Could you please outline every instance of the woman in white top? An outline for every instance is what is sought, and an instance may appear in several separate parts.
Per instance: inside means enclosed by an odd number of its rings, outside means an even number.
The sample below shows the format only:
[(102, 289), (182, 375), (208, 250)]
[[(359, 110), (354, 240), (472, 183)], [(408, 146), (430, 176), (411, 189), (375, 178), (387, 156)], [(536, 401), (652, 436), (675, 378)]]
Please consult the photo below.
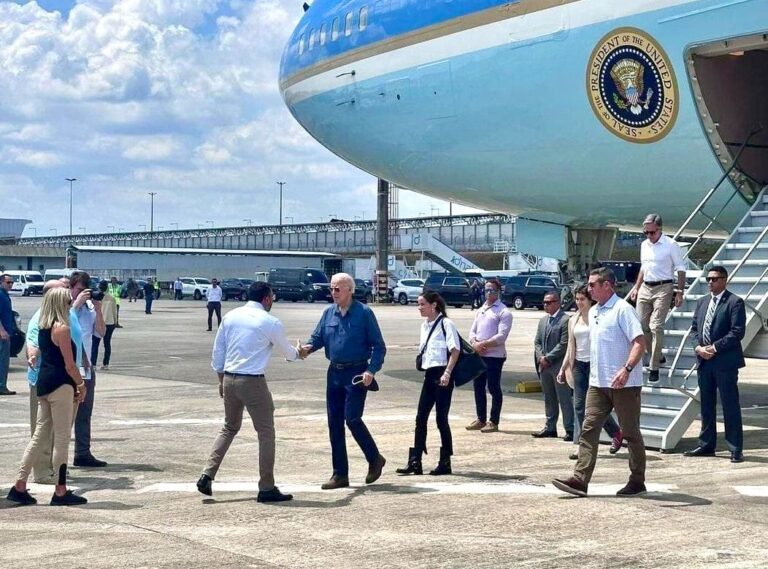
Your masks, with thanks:
[[(590, 364), (590, 335), (588, 313), (594, 303), (589, 294), (587, 285), (581, 285), (576, 289), (574, 294), (578, 312), (569, 322), (569, 342), (563, 364), (556, 380), (561, 384), (567, 381), (574, 391), (573, 400), (574, 411), (576, 416), (573, 441), (578, 450), (580, 434), (585, 415), (586, 394), (589, 386)], [(615, 454), (622, 446), (623, 436), (619, 426), (611, 414), (603, 425), (606, 431), (612, 439), (611, 454)], [(578, 458), (578, 454), (574, 452), (568, 457), (574, 460)]]
[(423, 474), (422, 463), (422, 453), (426, 454), (427, 422), (432, 409), (436, 407), (436, 421), (441, 437), (440, 458), (437, 467), (428, 473), (434, 475), (451, 474), (452, 436), (448, 419), (454, 385), (450, 375), (460, 355), (460, 340), (455, 324), (447, 317), (445, 300), (437, 293), (430, 290), (418, 297), (418, 307), (420, 315), (425, 318), (421, 328), (421, 333), (419, 349), (422, 354), (422, 367), (426, 372), (417, 410), (414, 443), (414, 447), (409, 449), (409, 457), (407, 466), (396, 471), (400, 474)]

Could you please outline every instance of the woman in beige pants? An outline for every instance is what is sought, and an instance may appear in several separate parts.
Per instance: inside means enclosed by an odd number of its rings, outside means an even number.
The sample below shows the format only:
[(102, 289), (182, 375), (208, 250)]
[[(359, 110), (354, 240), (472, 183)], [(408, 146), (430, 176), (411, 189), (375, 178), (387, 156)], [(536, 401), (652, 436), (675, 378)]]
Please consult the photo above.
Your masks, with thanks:
[(66, 474), (72, 425), (77, 405), (85, 399), (86, 387), (74, 359), (74, 344), (71, 338), (69, 322), (69, 311), (72, 300), (68, 288), (51, 289), (44, 295), (39, 318), (39, 334), (38, 343), (42, 358), (42, 362), (36, 386), (39, 404), (37, 422), (34, 435), (27, 446), (20, 466), (16, 484), (10, 490), (7, 498), (23, 505), (35, 504), (37, 500), (28, 493), (26, 485), (32, 466), (42, 449), (44, 441), (49, 439), (53, 433), (53, 452), (52, 463), (55, 474), (58, 478), (50, 505), (77, 505), (86, 503), (87, 499), (75, 495), (66, 488)]

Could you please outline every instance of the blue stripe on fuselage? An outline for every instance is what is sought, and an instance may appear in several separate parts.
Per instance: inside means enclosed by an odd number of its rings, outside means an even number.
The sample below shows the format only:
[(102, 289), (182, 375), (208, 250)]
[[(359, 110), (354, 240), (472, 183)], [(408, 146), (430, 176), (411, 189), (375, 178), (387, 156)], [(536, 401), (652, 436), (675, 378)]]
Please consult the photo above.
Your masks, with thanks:
[[(293, 33), (283, 54), (280, 75), (281, 81), (303, 69), (346, 52), (440, 23), (502, 5), (518, 4), (519, 0), (316, 0), (302, 18)], [(365, 30), (359, 31), (359, 12), (365, 5), (368, 9), (368, 24)], [(345, 17), (350, 11), (353, 15), (352, 25), (353, 31), (348, 37), (344, 35)], [(339, 37), (331, 42), (331, 28), (334, 18), (338, 18), (340, 27)], [(319, 30), (324, 23), (328, 35), (324, 46), (319, 45)], [(309, 37), (312, 30), (316, 32), (317, 39), (313, 50), (307, 49)], [(304, 37), (304, 52), (299, 55), (299, 40)]]

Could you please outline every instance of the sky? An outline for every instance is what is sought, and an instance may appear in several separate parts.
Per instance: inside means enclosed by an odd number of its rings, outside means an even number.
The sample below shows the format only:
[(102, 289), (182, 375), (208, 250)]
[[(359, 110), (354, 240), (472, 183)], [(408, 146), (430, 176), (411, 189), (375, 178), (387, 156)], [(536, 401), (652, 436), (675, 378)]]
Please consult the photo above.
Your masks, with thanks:
[[(73, 181), (73, 233), (144, 230), (150, 223), (151, 197), (154, 191), (154, 226), (160, 229), (276, 224), (279, 220), (279, 185), (283, 181), (283, 222), (321, 222), (332, 216), (346, 219), (375, 218), (376, 180), (333, 155), (310, 137), (291, 117), (278, 93), (277, 76), (283, 46), (302, 13), (300, 0), (43, 0), (36, 2), (0, 1), (0, 218), (27, 218), (34, 222), (25, 229), (25, 236), (69, 233), (70, 177)], [(448, 214), (448, 203), (411, 192), (400, 192), (400, 217)], [(454, 205), (454, 214), (476, 211)]]

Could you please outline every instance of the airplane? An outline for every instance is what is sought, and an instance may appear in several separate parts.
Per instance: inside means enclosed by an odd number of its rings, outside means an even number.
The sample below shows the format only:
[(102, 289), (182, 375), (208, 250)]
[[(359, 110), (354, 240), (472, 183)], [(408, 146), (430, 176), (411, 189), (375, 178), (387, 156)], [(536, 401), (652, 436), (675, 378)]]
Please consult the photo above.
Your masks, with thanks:
[[(708, 204), (709, 211), (725, 210), (714, 229), (733, 227), (768, 181), (768, 0), (316, 0), (306, 8), (283, 52), (279, 78), (281, 94), (292, 115), (316, 140), (343, 159), (377, 177), (424, 194), (489, 210), (510, 213), (564, 227), (590, 231), (596, 243), (617, 227), (638, 227), (649, 210), (663, 214), (666, 231), (679, 227), (711, 187), (723, 182)], [(702, 227), (706, 218), (689, 227)]]

